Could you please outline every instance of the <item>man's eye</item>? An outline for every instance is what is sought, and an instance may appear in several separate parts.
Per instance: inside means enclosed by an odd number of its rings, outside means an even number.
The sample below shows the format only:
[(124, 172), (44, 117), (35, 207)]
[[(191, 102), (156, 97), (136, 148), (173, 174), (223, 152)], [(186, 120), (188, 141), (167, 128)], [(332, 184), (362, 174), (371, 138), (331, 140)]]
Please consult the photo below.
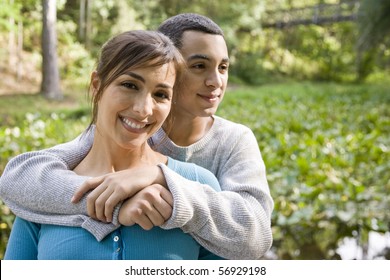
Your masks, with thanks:
[(228, 71), (229, 67), (228, 65), (220, 65), (219, 68), (220, 70), (225, 72)]
[(200, 64), (196, 64), (192, 65), (192, 68), (199, 69), (204, 69), (205, 67), (206, 66), (202, 63), (198, 63)]

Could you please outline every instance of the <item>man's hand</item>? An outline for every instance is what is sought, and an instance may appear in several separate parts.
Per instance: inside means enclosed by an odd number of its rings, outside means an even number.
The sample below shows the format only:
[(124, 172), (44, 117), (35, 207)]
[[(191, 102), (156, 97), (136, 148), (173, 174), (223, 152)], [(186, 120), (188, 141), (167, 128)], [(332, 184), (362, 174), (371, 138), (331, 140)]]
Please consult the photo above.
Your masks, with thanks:
[(173, 208), (173, 198), (170, 192), (164, 187), (158, 184), (154, 184), (143, 189), (133, 196), (124, 202), (119, 212), (119, 221), (121, 225), (130, 226), (136, 224), (140, 225), (143, 229), (148, 230), (152, 229), (153, 227), (162, 225), (165, 221), (171, 217)]
[(161, 170), (158, 166), (148, 166), (132, 169), (124, 170), (89, 179), (82, 184), (76, 191), (72, 199), (72, 203), (77, 203), (87, 192), (92, 190), (92, 192), (87, 195), (87, 207), (88, 215), (93, 218), (105, 222), (111, 222), (114, 208), (117, 204), (134, 195), (144, 188), (154, 184), (158, 184), (164, 187), (167, 186), (164, 176)]

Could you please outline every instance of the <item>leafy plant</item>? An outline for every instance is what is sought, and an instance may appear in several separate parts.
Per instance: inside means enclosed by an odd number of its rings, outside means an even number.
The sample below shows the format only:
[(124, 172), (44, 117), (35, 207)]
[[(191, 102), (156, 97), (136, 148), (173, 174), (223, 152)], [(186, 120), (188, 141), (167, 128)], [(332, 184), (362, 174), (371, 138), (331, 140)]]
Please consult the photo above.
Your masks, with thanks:
[[(0, 174), (2, 173), (7, 162), (14, 156), (28, 151), (37, 150), (52, 146), (69, 140), (75, 137), (85, 129), (89, 122), (89, 118), (85, 116), (79, 116), (80, 110), (73, 111), (78, 117), (74, 119), (73, 114), (57, 113), (53, 113), (46, 115), (42, 115), (38, 113), (26, 113), (24, 119), (15, 126), (8, 127), (0, 125)], [(5, 204), (0, 200), (0, 258), (2, 259), (8, 239), (14, 216)]]
[(269, 183), (275, 206), (272, 219), (274, 235), (273, 250), (279, 258), (294, 259), (327, 259), (340, 258), (336, 251), (344, 237), (353, 237), (361, 244), (366, 245), (369, 231), (384, 233), (390, 230), (390, 215), (387, 210), (390, 205), (390, 200), (387, 195), (390, 190), (390, 98), (387, 92), (386, 86), (319, 84), (302, 83), (296, 84), (265, 86), (228, 93), (219, 113), (228, 118), (245, 124), (252, 128), (258, 140), (267, 169)]

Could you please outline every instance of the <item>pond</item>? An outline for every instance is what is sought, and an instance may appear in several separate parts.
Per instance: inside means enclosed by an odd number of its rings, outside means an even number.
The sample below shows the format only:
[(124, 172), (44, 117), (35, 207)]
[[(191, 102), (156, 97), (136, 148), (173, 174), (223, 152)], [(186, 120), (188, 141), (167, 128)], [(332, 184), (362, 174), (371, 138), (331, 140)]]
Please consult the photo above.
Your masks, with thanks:
[(347, 260), (356, 259), (360, 260), (365, 259), (386, 259), (383, 255), (385, 252), (390, 250), (390, 231), (385, 234), (381, 234), (377, 232), (370, 232), (369, 234), (368, 247), (367, 254), (364, 256), (362, 247), (357, 244), (357, 240), (353, 238), (345, 238), (341, 246), (336, 251), (341, 257), (343, 259)]

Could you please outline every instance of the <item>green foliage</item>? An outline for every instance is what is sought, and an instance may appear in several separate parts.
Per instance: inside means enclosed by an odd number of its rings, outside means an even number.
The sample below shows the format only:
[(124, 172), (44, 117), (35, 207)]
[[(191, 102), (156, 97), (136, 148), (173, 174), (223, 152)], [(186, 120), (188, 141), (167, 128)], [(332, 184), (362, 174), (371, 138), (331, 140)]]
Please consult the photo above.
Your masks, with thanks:
[(275, 210), (272, 218), (274, 237), (273, 249), (279, 258), (292, 259), (338, 259), (336, 251), (344, 237), (353, 237), (364, 245), (369, 231), (385, 232), (390, 230), (390, 215), (387, 210), (390, 205), (390, 198), (386, 195), (390, 190), (390, 98), (386, 86), (363, 86), (302, 83), (304, 84), (271, 85), (228, 93), (220, 109), (219, 114), (247, 125), (253, 129), (258, 140), (267, 169), (269, 183), (275, 203)]
[[(86, 111), (74, 110), (73, 112), (63, 113), (53, 113), (43, 115), (39, 113), (26, 113), (23, 120), (17, 122), (17, 125), (11, 126), (5, 126), (0, 124), (0, 170), (2, 174), (7, 162), (14, 156), (25, 152), (47, 148), (74, 138), (86, 128), (89, 122), (89, 117), (85, 116)], [(14, 216), (0, 199), (0, 259), (2, 259), (8, 239)]]
[[(357, 47), (357, 80), (361, 81), (367, 78), (370, 73), (374, 70), (376, 65), (383, 65), (383, 61), (387, 61), (387, 65), (389, 64), (389, 60), (383, 60), (387, 53), (382, 53), (381, 48), (389, 49), (390, 43), (390, 19), (389, 15), (390, 11), (390, 2), (386, 0), (371, 1), (367, 0), (361, 0), (357, 24), (359, 35), (356, 45)], [(380, 56), (379, 60), (376, 56)]]
[[(361, 0), (358, 22), (341, 22), (321, 26), (311, 25), (297, 26), (280, 30), (276, 29), (262, 29), (261, 24), (269, 15), (266, 11), (284, 9), (290, 9), (323, 3), (330, 4), (338, 3), (338, 0), (298, 0), (264, 1), (248, 0), (237, 2), (198, 0), (200, 1), (158, 0), (129, 0), (109, 1), (97, 0), (91, 1), (90, 16), (86, 22), (85, 33), (81, 39), (80, 28), (80, 1), (59, 1), (57, 17), (58, 51), (62, 80), (74, 80), (87, 74), (94, 65), (97, 54), (102, 44), (115, 33), (130, 29), (156, 29), (163, 20), (178, 13), (189, 12), (200, 13), (210, 17), (222, 27), (229, 47), (232, 73), (239, 79), (252, 84), (263, 84), (275, 75), (288, 78), (328, 81), (340, 81), (365, 80), (373, 73), (387, 71), (390, 66), (390, 60), (388, 28), (389, 20), (388, 13), (389, 5), (387, 0), (374, 1)], [(18, 22), (23, 23), (23, 50), (30, 55), (23, 54), (24, 64), (34, 64), (34, 71), (40, 71), (41, 61), (35, 57), (40, 56), (41, 26), (41, 1), (23, 0), (5, 1), (0, 12), (0, 31), (5, 39), (11, 30), (16, 31)], [(0, 57), (6, 62), (7, 50), (7, 40), (0, 40)], [(25, 66), (27, 72), (31, 72), (30, 67)], [(14, 24), (10, 24), (10, 19), (14, 19)], [(8, 65), (0, 65), (6, 69)]]
[(0, 10), (0, 31), (8, 31), (13, 29), (15, 27), (11, 24), (10, 23), (9, 18), (13, 18), (16, 21), (20, 20), (19, 10), (21, 6), (21, 3), (16, 3), (12, 4), (7, 1), (4, 3), (2, 3), (2, 7)]
[(93, 70), (95, 65), (95, 60), (90, 52), (86, 50), (85, 46), (81, 43), (77, 41), (73, 34), (76, 32), (77, 27), (73, 22), (69, 21), (57, 21), (58, 30), (57, 35), (59, 43), (57, 50), (58, 56), (61, 58), (59, 62), (59, 66), (61, 71), (61, 77), (66, 77), (66, 80), (71, 80), (73, 85), (85, 83), (85, 80), (90, 74)]
[(386, 0), (379, 0), (375, 1), (365, 0), (361, 0), (359, 12), (358, 24), (359, 34), (360, 35), (357, 46), (361, 50), (367, 50), (374, 47), (385, 38), (390, 35), (390, 19), (389, 15), (390, 11), (390, 2)]
[[(257, 55), (257, 60), (251, 59), (272, 74), (280, 74), (297, 79), (306, 79), (324, 81), (350, 81), (354, 79), (355, 65), (356, 56), (353, 44), (345, 44), (345, 41), (354, 42), (356, 39), (356, 34), (353, 23), (344, 23), (324, 27), (312, 25), (308, 26), (299, 26), (284, 30), (280, 30), (268, 29), (263, 31), (260, 37), (258, 47), (252, 51), (254, 55)], [(253, 72), (245, 71), (242, 75), (250, 73), (258, 79), (262, 78), (261, 72), (258, 71), (256, 76)], [(242, 61), (238, 59), (237, 64), (240, 69), (241, 64), (247, 65), (248, 61)]]
[(276, 77), (273, 77), (268, 69), (265, 69), (258, 54), (249, 52), (245, 53), (241, 52), (236, 55), (235, 59), (238, 61), (231, 69), (229, 74), (239, 78), (247, 84), (257, 85), (262, 84), (269, 83), (270, 79), (274, 79)]

